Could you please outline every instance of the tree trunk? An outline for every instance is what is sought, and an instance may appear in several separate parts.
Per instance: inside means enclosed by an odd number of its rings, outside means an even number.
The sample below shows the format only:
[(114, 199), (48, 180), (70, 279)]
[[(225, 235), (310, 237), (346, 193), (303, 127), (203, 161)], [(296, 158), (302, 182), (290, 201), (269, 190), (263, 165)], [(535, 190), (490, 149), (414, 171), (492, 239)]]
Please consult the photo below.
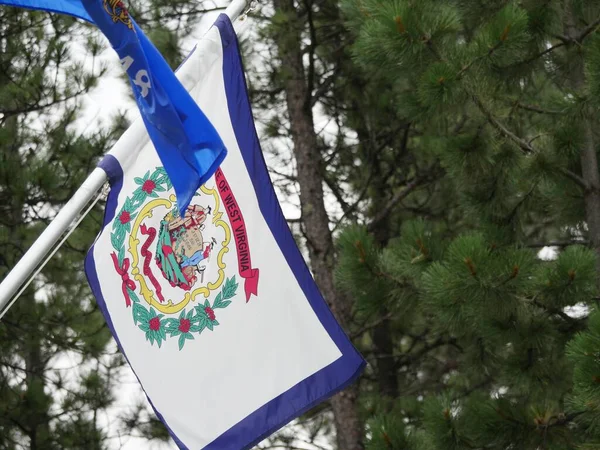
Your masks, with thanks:
[[(372, 340), (376, 356), (376, 373), (378, 389), (381, 396), (392, 401), (387, 404), (388, 409), (393, 406), (393, 400), (397, 398), (399, 394), (397, 366), (394, 354), (394, 344), (391, 331), (391, 320), (386, 318), (389, 314), (388, 308), (383, 306), (379, 312), (379, 318), (383, 320), (372, 332)], [(387, 202), (388, 184), (382, 169), (382, 161), (377, 153), (377, 149), (369, 135), (369, 130), (365, 127), (356, 131), (362, 145), (369, 150), (372, 167), (374, 171), (373, 176), (373, 184), (371, 198), (371, 216), (375, 217), (384, 207)], [(372, 231), (373, 237), (380, 248), (385, 248), (388, 244), (391, 233), (391, 225), (389, 215), (378, 222), (376, 226)], [(354, 108), (360, 111), (360, 105), (356, 104)], [(362, 123), (367, 124), (367, 117), (363, 118)]]
[[(332, 236), (329, 227), (329, 220), (324, 203), (323, 183), (321, 167), (322, 161), (315, 132), (311, 104), (311, 94), (308, 90), (302, 58), (300, 19), (296, 16), (293, 0), (274, 0), (274, 5), (277, 13), (281, 13), (289, 19), (284, 21), (276, 38), (279, 55), (285, 75), (284, 86), (297, 168), (297, 177), (300, 189), (300, 198), (302, 218), (306, 228), (306, 235), (311, 265), (316, 282), (333, 313), (343, 327), (347, 326), (350, 316), (350, 306), (347, 300), (336, 291), (333, 278), (334, 257)], [(351, 386), (331, 399), (337, 433), (338, 449), (343, 450), (362, 450), (363, 428), (359, 417), (357, 403), (358, 391), (356, 386)]]
[[(585, 117), (582, 123), (583, 129), (583, 145), (580, 156), (582, 175), (588, 186), (584, 194), (584, 200), (590, 245), (596, 253), (596, 269), (597, 285), (600, 291), (600, 173), (598, 169), (598, 160), (593, 125), (588, 117)], [(581, 92), (585, 89), (586, 84), (583, 55), (579, 53), (572, 61), (570, 81), (574, 89)], [(570, 10), (567, 16), (565, 31), (567, 36), (576, 40), (579, 33), (573, 14)]]
[[(30, 450), (51, 449), (51, 437), (49, 428), (48, 403), (47, 395), (44, 391), (45, 383), (43, 376), (45, 368), (41, 353), (41, 340), (38, 333), (34, 333), (26, 338), (25, 337), (26, 345), (24, 352), (26, 375), (25, 385), (26, 383), (27, 420), (25, 424), (28, 430), (28, 435), (30, 439)], [(35, 309), (35, 301), (33, 297), (33, 292), (19, 300), (26, 304), (33, 310)]]
[[(377, 354), (377, 378), (380, 396), (393, 401), (399, 396), (397, 373), (397, 365), (393, 354), (394, 350), (391, 331), (391, 321), (388, 319), (383, 319), (381, 323), (374, 329), (372, 337), (374, 348)], [(386, 307), (381, 309), (380, 318), (385, 317), (389, 312)], [(393, 404), (389, 403), (388, 407), (391, 408)]]
[[(49, 405), (48, 396), (44, 391), (46, 386), (44, 375), (46, 365), (43, 359), (43, 333), (40, 329), (39, 319), (33, 286), (30, 286), (22, 295), (6, 316), (6, 323), (0, 322), (0, 326), (6, 327), (7, 335), (15, 335), (19, 343), (18, 347), (8, 347), (17, 353), (22, 360), (16, 364), (24, 369), (25, 378), (23, 384), (24, 389), (21, 395), (20, 407), (11, 412), (7, 419), (16, 421), (25, 435), (29, 438), (29, 449), (34, 450), (52, 448), (49, 421)], [(4, 242), (8, 242), (20, 244), (28, 242), (24, 238), (24, 227), (23, 222), (25, 215), (26, 207), (22, 196), (13, 194), (9, 199), (10, 203), (5, 205), (4, 222), (0, 227), (4, 228)], [(2, 257), (6, 262), (6, 275), (22, 256), (15, 245), (14, 251), (5, 251)], [(4, 121), (4, 129), (9, 130), (13, 135), (17, 136), (19, 124), (17, 118), (13, 116)], [(13, 158), (18, 162), (21, 158), (15, 147), (14, 153), (6, 155), (6, 159)], [(0, 83), (5, 84), (5, 78), (0, 76)], [(5, 275), (4, 270), (0, 268), (0, 275)], [(11, 360), (10, 356), (4, 355), (7, 361)], [(0, 370), (4, 361), (0, 358)]]
[(584, 195), (586, 214), (586, 219), (588, 227), (588, 232), (590, 244), (596, 253), (596, 263), (597, 285), (600, 291), (600, 175), (598, 169), (598, 164), (595, 141), (592, 126), (588, 118), (583, 123), (584, 129), (584, 145), (580, 155), (582, 170), (582, 174), (589, 186)]

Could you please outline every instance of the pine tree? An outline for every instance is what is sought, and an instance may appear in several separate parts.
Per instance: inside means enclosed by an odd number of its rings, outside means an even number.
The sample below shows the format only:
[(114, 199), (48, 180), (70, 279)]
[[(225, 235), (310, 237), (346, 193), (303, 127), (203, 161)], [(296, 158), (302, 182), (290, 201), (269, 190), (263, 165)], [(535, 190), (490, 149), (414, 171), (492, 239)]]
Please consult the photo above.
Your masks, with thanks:
[[(81, 264), (87, 245), (94, 234), (92, 223), (100, 218), (96, 211), (87, 223), (77, 230), (67, 245), (2, 320), (0, 333), (0, 448), (27, 448), (33, 449), (104, 448), (105, 433), (97, 422), (97, 413), (107, 408), (113, 401), (109, 372), (123, 363), (106, 357), (105, 350), (111, 336), (87, 288)], [(0, 145), (0, 276), (5, 275), (80, 184), (112, 138), (109, 132), (98, 131), (83, 137), (74, 133), (74, 125), (80, 105), (78, 98), (93, 87), (102, 70), (95, 67), (95, 73), (86, 72), (70, 55), (68, 43), (79, 26), (72, 19), (4, 7), (0, 11), (1, 46), (0, 95), (1, 114)], [(65, 365), (66, 360), (77, 366), (67, 371), (54, 368)]]
[[(405, 127), (404, 139), (384, 144), (391, 152), (378, 160), (391, 171), (367, 199), (369, 206), (357, 219), (365, 224), (346, 228), (338, 240), (337, 285), (355, 299), (358, 342), (372, 364), (361, 397), (367, 423), (369, 449), (576, 449), (598, 447), (598, 338), (600, 331), (596, 307), (598, 281), (598, 194), (596, 68), (600, 6), (595, 2), (565, 1), (484, 2), (476, 1), (388, 1), (348, 0), (341, 3), (355, 40), (350, 51), (364, 81), (363, 116), (373, 118), (376, 135), (392, 126)], [(371, 332), (382, 325), (388, 319), (389, 352), (378, 347)], [(540, 259), (537, 249), (553, 245), (557, 254), (553, 260)], [(382, 396), (382, 383), (391, 378), (399, 389)], [(394, 156), (410, 161), (410, 165), (393, 167)], [(401, 199), (389, 209), (380, 201)], [(381, 104), (380, 118), (369, 104)], [(363, 171), (373, 171), (372, 164), (364, 164)], [(360, 115), (353, 111), (344, 116), (349, 119)], [(382, 220), (387, 222), (382, 240)]]

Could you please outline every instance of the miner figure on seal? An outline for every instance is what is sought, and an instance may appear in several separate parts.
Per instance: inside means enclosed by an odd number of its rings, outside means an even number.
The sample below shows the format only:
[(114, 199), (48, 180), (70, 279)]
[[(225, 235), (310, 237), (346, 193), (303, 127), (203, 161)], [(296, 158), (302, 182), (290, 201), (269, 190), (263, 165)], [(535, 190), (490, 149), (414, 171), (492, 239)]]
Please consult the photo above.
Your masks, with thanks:
[(211, 212), (210, 206), (206, 208), (199, 205), (190, 205), (187, 209), (183, 218), (179, 214), (176, 207), (170, 211), (161, 222), (156, 254), (156, 261), (166, 279), (174, 286), (178, 286), (185, 290), (189, 290), (197, 281), (197, 274), (203, 275), (205, 267), (200, 265), (203, 261), (208, 259), (216, 242), (214, 238), (205, 240), (203, 233), (205, 229), (204, 223)]

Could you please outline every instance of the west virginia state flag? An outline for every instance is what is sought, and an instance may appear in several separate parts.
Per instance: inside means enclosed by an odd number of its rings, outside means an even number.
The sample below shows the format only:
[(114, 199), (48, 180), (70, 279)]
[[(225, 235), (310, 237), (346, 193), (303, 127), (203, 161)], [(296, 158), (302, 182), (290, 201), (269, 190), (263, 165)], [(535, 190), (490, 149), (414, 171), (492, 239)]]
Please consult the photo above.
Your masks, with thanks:
[(124, 135), (127, 144), (120, 145), (99, 164), (109, 173), (111, 186), (104, 225), (85, 262), (89, 282), (117, 342), (139, 380), (156, 413), (181, 448), (238, 450), (251, 447), (285, 424), (352, 382), (365, 364), (331, 314), (315, 284), (282, 214), (261, 152), (252, 117), (236, 36), (229, 18), (222, 14), (181, 70), (197, 78), (185, 82), (230, 152), (217, 171), (196, 193), (185, 212), (178, 209), (172, 185), (149, 139), (140, 142)]

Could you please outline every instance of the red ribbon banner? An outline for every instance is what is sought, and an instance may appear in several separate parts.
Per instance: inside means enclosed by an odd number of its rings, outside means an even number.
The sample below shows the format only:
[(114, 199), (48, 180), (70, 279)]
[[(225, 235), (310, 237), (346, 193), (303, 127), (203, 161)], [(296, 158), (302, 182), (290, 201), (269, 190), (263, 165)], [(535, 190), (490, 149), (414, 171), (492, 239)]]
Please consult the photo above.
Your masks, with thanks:
[(131, 306), (131, 301), (127, 289), (135, 290), (136, 286), (133, 280), (130, 279), (128, 272), (130, 264), (129, 259), (125, 258), (123, 262), (122, 267), (119, 266), (119, 262), (116, 253), (112, 252), (111, 255), (113, 262), (115, 268), (117, 272), (121, 277), (122, 281), (122, 291), (125, 298), (127, 308)]
[(231, 225), (237, 252), (239, 271), (240, 276), (245, 279), (244, 287), (247, 303), (252, 295), (257, 295), (259, 272), (258, 268), (252, 268), (246, 225), (241, 211), (233, 193), (221, 169), (218, 169), (215, 173), (215, 178), (220, 195), (225, 207)]
[(151, 227), (147, 228), (145, 224), (141, 224), (140, 231), (142, 235), (147, 235), (148, 237), (146, 241), (142, 246), (141, 251), (141, 255), (144, 259), (143, 271), (145, 275), (149, 278), (153, 285), (156, 291), (157, 296), (160, 302), (164, 302), (164, 297), (162, 293), (162, 287), (153, 274), (150, 265), (152, 258), (152, 254), (149, 249), (152, 243), (155, 238), (157, 233), (155, 228)]

